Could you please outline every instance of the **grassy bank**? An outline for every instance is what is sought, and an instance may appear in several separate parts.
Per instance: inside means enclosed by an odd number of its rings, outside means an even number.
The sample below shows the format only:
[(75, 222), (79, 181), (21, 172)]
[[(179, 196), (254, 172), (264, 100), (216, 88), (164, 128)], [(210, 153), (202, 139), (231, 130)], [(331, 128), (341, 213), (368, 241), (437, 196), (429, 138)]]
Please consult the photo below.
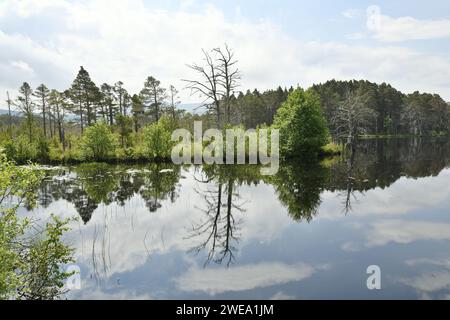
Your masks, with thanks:
[(375, 134), (361, 135), (357, 137), (360, 139), (384, 139), (413, 138), (430, 138), (443, 137), (447, 137), (450, 135), (446, 133), (433, 133), (435, 134), (423, 135), (402, 134), (391, 135), (387, 134)]
[(329, 157), (338, 155), (342, 154), (344, 146), (342, 144), (338, 144), (331, 142), (326, 145), (322, 147), (322, 151), (321, 156)]
[[(49, 146), (47, 152), (41, 153), (36, 152), (21, 154), (20, 157), (9, 157), (18, 164), (26, 164), (30, 162), (46, 165), (73, 165), (85, 163), (102, 162), (112, 164), (134, 164), (157, 163), (173, 163), (169, 152), (164, 156), (152, 155), (152, 156), (138, 148), (117, 148), (113, 154), (109, 154), (107, 157), (93, 158), (85, 157), (82, 153), (77, 150), (68, 150), (64, 151), (60, 147)], [(323, 147), (317, 156), (321, 159), (342, 155), (344, 146), (333, 143), (329, 143)], [(192, 163), (194, 159), (194, 147), (192, 147), (191, 157)], [(246, 161), (248, 162), (249, 156), (246, 149)], [(226, 160), (226, 152), (224, 149), (224, 164)], [(201, 150), (205, 147), (203, 146)]]

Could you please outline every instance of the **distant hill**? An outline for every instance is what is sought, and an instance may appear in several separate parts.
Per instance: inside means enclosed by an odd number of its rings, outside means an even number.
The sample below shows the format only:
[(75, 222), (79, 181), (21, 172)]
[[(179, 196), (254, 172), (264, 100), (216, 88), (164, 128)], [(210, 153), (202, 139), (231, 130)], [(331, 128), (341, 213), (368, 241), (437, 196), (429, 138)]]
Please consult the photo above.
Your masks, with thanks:
[(188, 104), (180, 104), (176, 107), (178, 107), (178, 109), (182, 109), (192, 114), (200, 114), (204, 113), (205, 109), (203, 108), (198, 108), (202, 105), (199, 103), (192, 103)]
[[(21, 112), (17, 111), (11, 110), (11, 115), (14, 116), (20, 116), (21, 114)], [(2, 109), (0, 109), (0, 115), (6, 115), (8, 114), (8, 110)]]
[[(179, 109), (182, 109), (190, 113), (195, 114), (200, 114), (204, 113), (205, 109), (203, 108), (197, 108), (202, 104), (198, 103), (192, 103), (188, 104), (180, 104), (176, 107)], [(20, 117), (22, 116), (22, 112), (13, 110), (11, 110), (11, 115), (14, 116)], [(0, 109), (0, 115), (8, 115), (8, 110), (6, 109)], [(67, 118), (70, 119), (76, 118), (76, 116), (70, 115), (68, 115)], [(38, 116), (41, 114), (37, 113), (35, 114)]]

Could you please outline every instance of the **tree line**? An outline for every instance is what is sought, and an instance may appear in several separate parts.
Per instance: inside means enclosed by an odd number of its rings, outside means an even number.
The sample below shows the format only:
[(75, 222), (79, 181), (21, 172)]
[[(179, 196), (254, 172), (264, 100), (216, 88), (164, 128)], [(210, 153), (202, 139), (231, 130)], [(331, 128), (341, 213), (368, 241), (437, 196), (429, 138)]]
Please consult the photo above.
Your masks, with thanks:
[[(363, 80), (342, 81), (332, 80), (322, 84), (318, 84), (305, 91), (300, 88), (278, 88), (261, 92), (257, 90), (243, 92), (239, 91), (241, 74), (232, 50), (226, 44), (224, 48), (216, 48), (208, 51), (203, 50), (203, 62), (187, 66), (193, 71), (192, 78), (183, 80), (192, 95), (196, 95), (203, 101), (198, 107), (205, 111), (195, 115), (178, 108), (180, 103), (178, 90), (173, 86), (166, 88), (153, 75), (146, 78), (140, 91), (131, 95), (126, 89), (122, 80), (112, 84), (104, 83), (99, 86), (92, 80), (88, 71), (82, 66), (68, 89), (60, 92), (43, 84), (34, 89), (25, 81), (19, 89), (18, 97), (13, 99), (7, 94), (8, 115), (0, 117), (0, 143), (14, 154), (24, 153), (23, 159), (33, 157), (29, 154), (42, 154), (33, 158), (43, 158), (53, 148), (55, 152), (67, 153), (69, 157), (83, 149), (80, 143), (87, 140), (89, 136), (95, 141), (108, 141), (114, 145), (101, 147), (108, 152), (115, 150), (117, 145), (122, 156), (135, 158), (138, 153), (155, 154), (150, 149), (165, 148), (169, 145), (160, 139), (167, 136), (167, 131), (178, 127), (191, 128), (194, 120), (202, 120), (205, 127), (225, 128), (231, 126), (254, 128), (265, 126), (283, 126), (293, 145), (298, 144), (293, 140), (305, 140), (297, 134), (301, 131), (307, 135), (314, 130), (321, 136), (310, 138), (323, 143), (325, 134), (335, 140), (350, 143), (360, 135), (393, 135), (406, 134), (423, 136), (448, 134), (450, 130), (450, 106), (437, 94), (419, 93), (405, 94), (385, 83), (378, 84)], [(19, 124), (16, 117), (11, 114), (11, 107), (19, 109), (24, 117)], [(96, 134), (113, 134), (98, 140)], [(96, 129), (88, 134), (84, 132), (95, 125)], [(325, 125), (327, 131), (315, 130)], [(144, 140), (154, 141), (146, 146)], [(310, 108), (297, 105), (315, 105)], [(287, 123), (292, 120), (303, 123)], [(305, 112), (312, 112), (309, 117)], [(313, 119), (312, 123), (304, 122)], [(86, 139), (79, 139), (80, 135)]]
[(320, 95), (322, 109), (327, 120), (330, 131), (334, 137), (341, 137), (343, 132), (347, 134), (349, 130), (355, 135), (363, 134), (374, 135), (392, 135), (407, 134), (424, 136), (446, 134), (450, 133), (450, 105), (437, 94), (415, 92), (411, 94), (405, 94), (385, 83), (378, 84), (363, 80), (341, 81), (332, 80), (322, 84), (314, 85), (312, 89)]
[(86, 71), (82, 65), (70, 88), (63, 91), (51, 90), (44, 84), (39, 85), (34, 91), (26, 81), (20, 88), (17, 99), (13, 101), (8, 97), (8, 109), (15, 105), (24, 116), (29, 141), (33, 142), (33, 127), (35, 123), (36, 114), (40, 114), (38, 121), (42, 126), (42, 136), (49, 137), (58, 136), (62, 144), (64, 140), (64, 133), (66, 126), (77, 122), (82, 135), (86, 128), (101, 120), (111, 126), (116, 125), (122, 127), (127, 124), (136, 131), (147, 122), (158, 121), (162, 114), (170, 112), (171, 116), (176, 118), (177, 114), (176, 106), (178, 102), (178, 91), (172, 86), (167, 90), (161, 86), (160, 81), (151, 76), (147, 78), (142, 89), (138, 94), (130, 95), (123, 86), (123, 82), (119, 81), (112, 85), (104, 83), (99, 87), (93, 82), (87, 70)]

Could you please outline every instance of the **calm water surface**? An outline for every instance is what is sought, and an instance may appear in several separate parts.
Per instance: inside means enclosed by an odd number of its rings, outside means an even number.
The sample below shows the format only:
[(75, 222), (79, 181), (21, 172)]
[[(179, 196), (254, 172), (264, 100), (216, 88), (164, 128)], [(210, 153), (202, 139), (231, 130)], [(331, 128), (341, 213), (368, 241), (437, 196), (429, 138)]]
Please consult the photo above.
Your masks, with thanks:
[[(390, 139), (360, 142), (354, 158), (327, 160), (323, 164), (285, 163), (275, 177), (260, 177), (258, 168), (253, 166), (197, 166), (147, 165), (119, 166), (95, 164), (55, 168), (47, 171), (47, 177), (40, 188), (39, 207), (30, 212), (23, 208), (22, 213), (43, 220), (52, 213), (65, 217), (80, 216), (65, 239), (75, 248), (77, 265), (81, 268), (82, 288), (68, 293), (67, 298), (74, 299), (116, 298), (183, 299), (311, 299), (322, 298), (401, 299), (450, 298), (450, 145), (449, 140)], [(370, 264), (381, 267), (381, 290), (368, 290), (366, 269)]]

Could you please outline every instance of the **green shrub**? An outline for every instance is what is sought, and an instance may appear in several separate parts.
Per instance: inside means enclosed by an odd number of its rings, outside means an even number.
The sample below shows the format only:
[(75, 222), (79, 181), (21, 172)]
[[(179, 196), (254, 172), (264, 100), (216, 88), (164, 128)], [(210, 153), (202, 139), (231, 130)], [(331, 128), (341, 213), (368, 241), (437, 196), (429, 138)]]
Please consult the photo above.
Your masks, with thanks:
[(29, 138), (25, 136), (21, 135), (16, 138), (5, 143), (4, 148), (4, 152), (7, 158), (11, 160), (14, 160), (19, 163), (26, 163), (27, 161), (36, 159), (38, 154), (38, 150), (35, 144), (29, 142)]
[(111, 158), (115, 153), (115, 149), (117, 145), (117, 140), (116, 136), (112, 133), (109, 126), (103, 122), (99, 122), (88, 128), (84, 131), (81, 141), (81, 153), (83, 158), (91, 160), (107, 160)]
[(287, 157), (292, 157), (305, 156), (313, 154), (318, 154), (323, 146), (327, 144), (329, 135), (325, 119), (321, 111), (320, 100), (319, 96), (310, 90), (305, 91), (299, 87), (289, 95), (287, 101), (278, 109), (274, 123), (274, 128), (280, 129), (280, 151), (282, 156)]
[(171, 140), (171, 135), (174, 129), (174, 125), (172, 121), (167, 116), (163, 116), (158, 122), (148, 125), (144, 128), (143, 133), (143, 148), (144, 156), (149, 159), (170, 159), (172, 149), (175, 144)]
[(132, 126), (133, 126), (133, 122), (131, 117), (120, 115), (122, 114), (118, 114), (115, 116), (117, 131), (119, 135), (119, 139), (121, 147), (124, 148), (131, 146), (132, 140), (132, 139), (131, 135), (133, 131)]
[(116, 159), (122, 161), (129, 161), (137, 159), (135, 152), (133, 148), (129, 147), (130, 148), (118, 148), (116, 151)]
[(329, 143), (322, 147), (322, 154), (326, 156), (331, 156), (341, 154), (343, 147), (342, 145), (339, 145), (333, 142), (329, 142)]
[(51, 161), (55, 161), (60, 162), (64, 160), (64, 153), (62, 145), (58, 142), (54, 140), (52, 140), (49, 146), (49, 158)]
[[(20, 167), (7, 160), (4, 155), (0, 154), (0, 295), (0, 299), (53, 299), (58, 297), (62, 292), (64, 281), (70, 274), (61, 270), (62, 265), (72, 262), (73, 250), (61, 241), (63, 233), (68, 230), (67, 226), (68, 220), (61, 220), (53, 216), (45, 226), (41, 227), (27, 219), (19, 218), (16, 213), (18, 208), (25, 204), (32, 208), (36, 202), (36, 191), (44, 174), (32, 167)], [(6, 195), (13, 196), (15, 200), (12, 204)]]
[(43, 161), (44, 162), (49, 160), (50, 158), (50, 145), (49, 143), (45, 138), (41, 136), (38, 141), (37, 144), (37, 153), (36, 157), (39, 161)]

